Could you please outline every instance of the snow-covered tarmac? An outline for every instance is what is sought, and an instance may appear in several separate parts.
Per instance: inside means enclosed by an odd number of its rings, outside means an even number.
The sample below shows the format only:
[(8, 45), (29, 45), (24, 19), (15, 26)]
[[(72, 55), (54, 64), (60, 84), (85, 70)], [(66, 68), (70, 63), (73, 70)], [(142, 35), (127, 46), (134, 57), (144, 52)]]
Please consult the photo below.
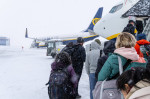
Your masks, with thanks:
[[(21, 48), (3, 47), (0, 46), (0, 99), (49, 99), (48, 97), (47, 90), (47, 86), (45, 86), (49, 78), (51, 68), (50, 65), (53, 61), (54, 60), (50, 57), (46, 56), (46, 49), (26, 49), (22, 50)], [(82, 97), (81, 99), (90, 99), (89, 92), (89, 83), (88, 76), (85, 72), (85, 68), (83, 71), (79, 86), (79, 93), (80, 93)]]

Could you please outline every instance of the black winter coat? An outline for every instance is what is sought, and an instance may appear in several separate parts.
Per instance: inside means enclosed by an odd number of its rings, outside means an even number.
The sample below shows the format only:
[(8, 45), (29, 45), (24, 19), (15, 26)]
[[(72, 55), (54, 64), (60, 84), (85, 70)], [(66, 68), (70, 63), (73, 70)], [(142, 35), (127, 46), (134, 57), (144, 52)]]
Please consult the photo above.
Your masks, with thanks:
[(104, 47), (103, 51), (105, 54), (105, 56), (99, 57), (97, 65), (97, 68), (95, 74), (96, 79), (98, 79), (98, 75), (104, 64), (109, 56), (109, 53), (113, 53), (115, 49), (115, 42), (110, 40), (111, 41), (107, 41), (104, 43)]
[(135, 28), (132, 24), (128, 24), (124, 29), (123, 32), (128, 32), (135, 36), (135, 32), (134, 34)]
[(76, 44), (75, 46), (74, 44), (74, 51), (71, 56), (72, 64), (74, 69), (76, 73), (80, 75), (82, 72), (83, 67), (83, 63), (85, 62), (86, 57), (85, 48), (81, 45), (80, 44)]
[(96, 80), (98, 80), (98, 75), (103, 66), (106, 61), (108, 57), (108, 55), (104, 55), (106, 56), (101, 57), (98, 59), (97, 68), (95, 74)]

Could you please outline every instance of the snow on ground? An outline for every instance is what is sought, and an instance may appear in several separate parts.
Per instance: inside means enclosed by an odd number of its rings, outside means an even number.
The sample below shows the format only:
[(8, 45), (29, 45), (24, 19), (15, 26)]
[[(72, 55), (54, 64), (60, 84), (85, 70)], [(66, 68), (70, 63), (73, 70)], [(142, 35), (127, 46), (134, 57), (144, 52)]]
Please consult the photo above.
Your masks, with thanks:
[[(54, 60), (50, 57), (47, 57), (46, 54), (46, 49), (26, 49), (22, 50), (21, 48), (3, 47), (0, 46), (0, 99), (48, 99), (47, 88), (48, 87), (44, 85), (47, 83), (49, 77), (50, 71), (50, 65), (53, 61)], [(82, 98), (83, 99), (88, 99), (90, 98), (89, 93), (89, 80), (87, 74), (86, 75), (85, 70), (84, 68), (83, 73), (80, 81), (79, 88), (79, 93), (81, 94)]]

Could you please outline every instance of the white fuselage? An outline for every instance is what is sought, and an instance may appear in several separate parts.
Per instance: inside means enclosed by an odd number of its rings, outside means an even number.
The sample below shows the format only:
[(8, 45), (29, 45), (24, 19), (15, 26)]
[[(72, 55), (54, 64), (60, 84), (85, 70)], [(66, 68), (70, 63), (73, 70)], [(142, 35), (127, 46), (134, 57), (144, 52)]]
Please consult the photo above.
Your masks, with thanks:
[[(118, 4), (113, 7), (112, 6), (111, 12), (110, 12), (106, 15), (99, 21), (96, 24), (94, 28), (94, 32), (99, 35), (109, 40), (114, 38), (118, 33), (121, 33), (128, 23), (129, 19), (128, 17), (126, 18), (122, 17), (122, 15), (126, 12), (138, 2), (140, 0), (127, 0), (127, 2), (123, 3), (125, 2), (122, 2)], [(117, 9), (116, 11), (112, 9), (114, 8), (115, 10), (115, 6), (118, 10)]]

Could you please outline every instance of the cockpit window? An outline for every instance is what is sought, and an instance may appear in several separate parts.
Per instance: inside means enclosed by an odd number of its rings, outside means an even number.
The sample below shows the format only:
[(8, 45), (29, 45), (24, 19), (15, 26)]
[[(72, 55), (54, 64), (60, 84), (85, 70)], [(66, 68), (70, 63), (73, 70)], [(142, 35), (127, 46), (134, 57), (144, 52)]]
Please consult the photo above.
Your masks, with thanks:
[(118, 4), (120, 5), (115, 6), (111, 9), (109, 13), (114, 13), (119, 10), (123, 7), (123, 4)]

